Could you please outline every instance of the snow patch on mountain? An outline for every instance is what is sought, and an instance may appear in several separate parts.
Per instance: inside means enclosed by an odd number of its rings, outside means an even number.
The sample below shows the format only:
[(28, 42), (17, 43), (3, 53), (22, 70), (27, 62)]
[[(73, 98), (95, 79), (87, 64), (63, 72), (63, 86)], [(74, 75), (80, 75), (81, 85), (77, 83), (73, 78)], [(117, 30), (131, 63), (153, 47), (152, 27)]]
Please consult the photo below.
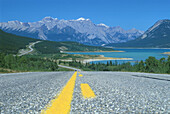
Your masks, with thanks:
[(82, 21), (86, 20), (86, 19), (82, 17), (78, 19), (76, 20), (78, 21)]
[(110, 27), (102, 23), (96, 25), (104, 27), (108, 28)]

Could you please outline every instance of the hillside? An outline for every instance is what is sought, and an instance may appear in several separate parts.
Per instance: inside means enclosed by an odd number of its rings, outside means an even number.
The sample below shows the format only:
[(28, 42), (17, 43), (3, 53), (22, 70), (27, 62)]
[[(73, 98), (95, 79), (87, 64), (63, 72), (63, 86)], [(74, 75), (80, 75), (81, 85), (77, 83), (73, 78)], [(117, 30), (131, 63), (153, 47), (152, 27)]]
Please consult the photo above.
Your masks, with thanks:
[(144, 33), (143, 35), (136, 39), (131, 41), (129, 41), (125, 43), (114, 43), (106, 45), (106, 46), (119, 47), (138, 47), (143, 48), (141, 47), (146, 48), (170, 48), (170, 20), (166, 19), (167, 20), (161, 20), (157, 22)]
[(39, 40), (35, 39), (24, 37), (19, 36), (8, 33), (5, 32), (0, 29), (0, 52), (9, 53), (15, 54), (18, 53), (19, 48), (20, 49), (26, 48), (26, 44), (27, 46), (30, 42), (34, 42)]
[[(34, 48), (35, 48), (37, 52), (44, 54), (50, 54), (59, 53), (61, 51), (113, 51), (113, 49), (109, 48), (99, 47), (89, 46), (81, 44), (74, 42), (61, 42), (47, 41), (43, 41), (37, 44), (36, 44)], [(4, 32), (5, 31), (0, 30), (0, 52), (6, 53), (17, 54), (20, 49), (26, 48), (26, 45), (30, 44), (28, 43), (39, 41), (36, 39), (24, 37), (19, 36)]]
[(48, 41), (44, 41), (35, 45), (36, 50), (42, 53), (43, 54), (49, 54), (56, 53), (56, 49), (58, 51), (114, 51), (113, 49), (109, 48), (99, 47), (95, 46), (91, 46), (85, 45), (75, 42), (60, 42)]

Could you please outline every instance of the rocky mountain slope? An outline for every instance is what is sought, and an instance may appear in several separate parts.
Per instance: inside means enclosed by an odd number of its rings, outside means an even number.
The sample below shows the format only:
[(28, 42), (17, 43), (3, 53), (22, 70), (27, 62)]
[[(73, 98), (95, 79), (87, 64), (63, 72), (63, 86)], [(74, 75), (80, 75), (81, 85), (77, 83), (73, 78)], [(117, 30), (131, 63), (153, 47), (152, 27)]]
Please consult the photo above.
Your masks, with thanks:
[(92, 45), (103, 45), (111, 43), (115, 43), (124, 42), (131, 40), (133, 40), (143, 34), (143, 31), (137, 30), (138, 29), (125, 30), (123, 29), (119, 26), (114, 27), (110, 27), (104, 24), (95, 24), (89, 19), (80, 18), (76, 20), (60, 20), (56, 18), (48, 17), (44, 17), (41, 21), (35, 22), (25, 22), (15, 21), (1, 22), (0, 25), (0, 29), (1, 29), (6, 32), (11, 33), (22, 36), (30, 37), (38, 39), (48, 40), (55, 41), (74, 41), (85, 44)]
[(118, 44), (114, 43), (109, 44), (106, 46), (119, 47), (141, 47), (162, 48), (170, 48), (170, 20), (168, 19), (164, 19), (166, 20), (160, 20), (158, 21), (143, 34), (143, 35), (136, 39), (132, 41), (129, 41), (125, 43), (116, 43)]

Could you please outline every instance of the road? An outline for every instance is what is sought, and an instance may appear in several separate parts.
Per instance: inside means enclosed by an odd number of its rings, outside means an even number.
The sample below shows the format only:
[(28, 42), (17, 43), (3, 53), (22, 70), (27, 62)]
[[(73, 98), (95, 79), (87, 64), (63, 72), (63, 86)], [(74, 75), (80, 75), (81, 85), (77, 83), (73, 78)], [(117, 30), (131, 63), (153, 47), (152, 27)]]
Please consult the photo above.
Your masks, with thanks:
[[(80, 114), (88, 113), (86, 114), (95, 113), (157, 113), (170, 113), (170, 75), (141, 73), (119, 72), (90, 72), (80, 71), (76, 72), (73, 71), (69, 72), (36, 72), (22, 73), (4, 74), (0, 74), (0, 114), (12, 114), (23, 113), (21, 114), (30, 113), (39, 113), (44, 110), (48, 107), (50, 102), (52, 102), (51, 107), (56, 107), (52, 104), (57, 104), (57, 100), (62, 100), (57, 106), (64, 103), (70, 103), (71, 108), (67, 110), (72, 114), (82, 113)], [(62, 97), (66, 98), (70, 96), (71, 103), (63, 101)], [(73, 89), (69, 93), (69, 89)]]
[(42, 41), (37, 41), (32, 43), (31, 43), (28, 48), (30, 49), (28, 51), (24, 51), (20, 54), (17, 56), (22, 56), (32, 52), (34, 49), (32, 47), (36, 44)]
[(74, 70), (81, 72), (80, 71), (82, 70), (80, 69), (79, 69), (67, 66), (59, 65), (57, 66), (69, 69)]

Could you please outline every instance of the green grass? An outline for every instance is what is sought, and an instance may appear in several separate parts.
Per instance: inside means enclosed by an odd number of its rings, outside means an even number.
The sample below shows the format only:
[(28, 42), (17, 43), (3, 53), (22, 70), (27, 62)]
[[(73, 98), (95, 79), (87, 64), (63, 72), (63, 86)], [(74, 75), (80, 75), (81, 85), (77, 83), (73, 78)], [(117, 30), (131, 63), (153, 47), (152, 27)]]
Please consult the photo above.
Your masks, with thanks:
[(58, 71), (75, 71), (73, 69), (69, 69), (60, 67), (59, 66)]

